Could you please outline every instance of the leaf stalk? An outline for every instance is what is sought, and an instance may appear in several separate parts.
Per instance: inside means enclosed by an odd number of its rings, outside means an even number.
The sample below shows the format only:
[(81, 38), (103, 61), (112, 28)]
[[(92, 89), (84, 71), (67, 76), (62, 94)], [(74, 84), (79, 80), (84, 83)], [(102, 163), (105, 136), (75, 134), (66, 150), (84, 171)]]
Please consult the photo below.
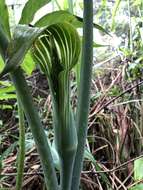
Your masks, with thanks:
[(25, 152), (25, 131), (24, 118), (24, 114), (22, 108), (20, 104), (19, 97), (18, 99), (18, 107), (19, 123), (19, 148), (18, 163), (17, 177), (16, 180), (16, 190), (21, 190), (22, 188), (22, 184), (23, 176), (24, 168)]
[(77, 111), (77, 126), (78, 140), (78, 144), (75, 161), (74, 166), (72, 184), (72, 190), (78, 190), (79, 188), (80, 180), (80, 176), (83, 164), (83, 159), (84, 155), (85, 145), (87, 135), (88, 117), (89, 112), (90, 96), (90, 91), (92, 72), (93, 52), (93, 1), (91, 0), (90, 1), (84, 0), (84, 11), (83, 36), (82, 53), (81, 68), (80, 81), (78, 106)]
[(46, 184), (47, 190), (57, 190), (59, 189), (55, 171), (52, 157), (49, 145), (47, 139), (37, 111), (33, 103), (32, 97), (29, 91), (29, 89), (25, 79), (22, 71), (20, 67), (17, 67), (19, 68), (9, 74), (11, 74), (11, 76), (12, 80), (16, 89), (17, 94), (20, 100), (20, 102), (23, 107), (24, 112), (28, 121), (30, 127), (40, 156), (41, 162), (42, 165), (45, 178), (45, 182)]

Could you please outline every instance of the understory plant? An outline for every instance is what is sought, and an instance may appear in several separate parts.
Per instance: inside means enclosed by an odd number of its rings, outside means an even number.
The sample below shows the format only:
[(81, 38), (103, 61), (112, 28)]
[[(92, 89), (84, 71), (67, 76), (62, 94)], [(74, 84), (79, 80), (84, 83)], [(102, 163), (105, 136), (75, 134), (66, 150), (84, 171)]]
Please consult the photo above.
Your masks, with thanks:
[[(40, 158), (45, 180), (46, 188), (50, 190), (78, 190), (80, 183), (80, 176), (82, 168), (86, 137), (89, 105), (91, 76), (92, 68), (93, 46), (93, 4), (92, 0), (88, 1), (84, 0), (83, 34), (82, 51), (79, 91), (78, 98), (78, 104), (76, 113), (72, 110), (70, 95), (70, 81), (71, 71), (78, 61), (81, 49), (80, 38), (74, 26), (83, 24), (73, 15), (65, 11), (58, 11), (48, 14), (36, 22), (34, 26), (29, 25), (38, 9), (39, 9), (50, 1), (41, 0), (39, 1), (29, 0), (26, 4), (22, 12), (22, 15), (18, 25), (17, 25), (12, 33), (10, 30), (8, 16), (8, 11), (4, 0), (0, 0), (0, 52), (4, 62), (5, 66), (0, 76), (1, 78), (8, 73), (15, 87), (21, 113), (24, 112), (33, 136)], [(60, 183), (58, 183), (56, 172), (49, 144), (46, 136), (37, 110), (35, 106), (21, 66), (21, 64), (29, 50), (35, 63), (39, 65), (40, 69), (47, 77), (48, 82), (52, 99), (54, 135), (54, 140), (60, 161)], [(16, 189), (21, 189), (21, 182), (17, 182)], [(17, 178), (17, 180), (21, 180), (21, 177)]]

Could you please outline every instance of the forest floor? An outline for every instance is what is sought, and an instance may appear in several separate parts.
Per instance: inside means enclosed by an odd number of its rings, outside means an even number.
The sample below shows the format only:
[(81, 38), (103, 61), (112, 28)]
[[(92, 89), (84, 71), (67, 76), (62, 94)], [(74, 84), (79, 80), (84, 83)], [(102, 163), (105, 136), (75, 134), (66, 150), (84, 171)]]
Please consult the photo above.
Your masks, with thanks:
[[(143, 121), (142, 102), (135, 102), (131, 104), (128, 102), (141, 98), (141, 85), (142, 81), (140, 78), (131, 82), (126, 80), (122, 69), (114, 68), (114, 70), (106, 72), (104, 75), (97, 75), (96, 80), (92, 80), (91, 102), (90, 109), (88, 131), (88, 141), (86, 145), (88, 149), (92, 154), (94, 159), (96, 160), (96, 164), (89, 159), (90, 155), (86, 157), (83, 170), (81, 177), (81, 181), (83, 189), (88, 190), (103, 190), (116, 189), (121, 190), (130, 188), (134, 182), (133, 178), (134, 170), (134, 161), (137, 157), (142, 155), (142, 130), (141, 126)], [(18, 149), (18, 138), (19, 134), (18, 123), (17, 105), (15, 100), (11, 100), (9, 101), (0, 101), (0, 105), (5, 104), (10, 105), (13, 109), (0, 109), (0, 120), (2, 121), (2, 125), (0, 128), (0, 144), (1, 164), (0, 168), (1, 176), (0, 187), (3, 188), (14, 189), (16, 180)], [(26, 152), (23, 185), (23, 190), (39, 190), (44, 189), (44, 183), (43, 174), (36, 148), (30, 131), (26, 122), (26, 130)], [(39, 72), (35, 71), (32, 77), (28, 77), (27, 80), (36, 104), (38, 108), (45, 130), (52, 132), (51, 101), (46, 78), (41, 74)], [(76, 89), (73, 82), (72, 91), (72, 101), (73, 109), (75, 109), (76, 99), (75, 93)]]

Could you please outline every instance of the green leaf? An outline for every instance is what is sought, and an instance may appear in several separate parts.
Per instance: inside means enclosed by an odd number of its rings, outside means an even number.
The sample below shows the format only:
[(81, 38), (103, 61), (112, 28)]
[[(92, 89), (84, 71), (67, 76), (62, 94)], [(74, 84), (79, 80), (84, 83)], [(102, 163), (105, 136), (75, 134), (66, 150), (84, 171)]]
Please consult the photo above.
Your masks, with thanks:
[(0, 94), (0, 100), (7, 100), (12, 99), (16, 99), (16, 94)]
[(11, 86), (11, 82), (7, 80), (3, 81), (0, 81), (0, 84), (7, 87), (7, 86)]
[[(68, 22), (74, 26), (74, 27), (78, 28), (82, 28), (83, 24), (83, 18), (76, 16), (68, 12), (69, 11), (59, 10), (61, 11), (57, 11), (50, 13), (47, 14), (34, 24), (36, 25), (34, 26), (42, 27), (61, 22)], [(95, 28), (101, 31), (102, 32), (107, 34), (110, 35), (108, 31), (106, 30), (101, 26), (97, 24), (93, 23), (94, 28)]]
[(0, 22), (2, 26), (4, 31), (9, 38), (10, 38), (11, 35), (10, 34), (9, 20), (8, 9), (6, 5), (5, 0), (0, 0)]
[(25, 7), (23, 9), (20, 21), (19, 20), (19, 24), (29, 24), (33, 19), (36, 12), (42, 7), (50, 2), (52, 0), (35, 0), (37, 1), (33, 0), (29, 0), (25, 5)]
[(106, 34), (111, 36), (109, 32), (101, 26), (97, 24), (93, 23), (93, 27), (104, 33), (106, 33)]
[[(13, 107), (11, 105), (5, 105), (5, 104), (2, 104), (0, 105), (0, 109), (4, 110), (4, 109), (13, 109)], [(0, 121), (0, 125), (2, 125)], [(0, 120), (1, 121), (1, 120)]]
[[(108, 31), (103, 28), (103, 27), (95, 23), (93, 23), (93, 27), (101, 31), (102, 32), (107, 34), (111, 36)], [(81, 22), (81, 24), (83, 24), (83, 18), (82, 18), (78, 16), (74, 16), (78, 19), (77, 20)], [(81, 25), (81, 26), (82, 26), (83, 25)]]
[(93, 47), (97, 48), (102, 47), (108, 47), (109, 45), (98, 44), (98, 43), (93, 42)]
[[(92, 162), (95, 167), (97, 171), (102, 171), (102, 169), (93, 156), (91, 152), (87, 149), (85, 149), (84, 154), (84, 159), (87, 159)], [(107, 178), (106, 174), (102, 173), (100, 174), (103, 180), (104, 181), (109, 182), (108, 177)]]
[[(54, 164), (57, 170), (59, 171), (60, 169), (60, 162), (58, 154), (54, 143), (51, 144), (48, 134), (48, 133), (49, 132), (45, 131), (46, 134), (48, 139), (48, 143), (50, 148), (53, 159)], [(30, 151), (35, 145), (34, 139), (32, 138), (32, 134), (30, 133), (26, 133), (26, 152)]]
[(62, 7), (60, 8), (65, 10), (68, 9), (68, 0), (57, 0), (59, 5)]
[(97, 163), (90, 151), (87, 149), (85, 149), (84, 154), (84, 158), (85, 158), (89, 160), (95, 164), (97, 164)]
[(143, 184), (138, 184), (133, 187), (128, 190), (143, 190)]
[(26, 74), (30, 76), (35, 68), (35, 64), (32, 57), (30, 52), (28, 52), (25, 57), (23, 62), (21, 66), (22, 66), (23, 70), (27, 73)]
[(8, 148), (2, 153), (1, 157), (2, 159), (6, 159), (9, 155), (9, 154), (13, 152), (17, 145), (17, 142), (15, 142), (8, 147), (10, 148)]
[(0, 73), (2, 71), (4, 67), (4, 63), (1, 56), (0, 57)]
[(4, 30), (3, 25), (2, 27), (1, 19), (0, 22), (0, 53), (4, 61), (6, 59), (8, 44), (9, 42)]
[(16, 98), (16, 94), (14, 93), (15, 91), (15, 89), (13, 85), (12, 85), (7, 81), (0, 81), (0, 85), (5, 86), (3, 87), (0, 86), (0, 100), (17, 99)]
[(114, 30), (115, 26), (115, 17), (118, 10), (119, 6), (121, 2), (121, 0), (116, 0), (115, 3), (115, 5), (113, 9), (112, 18), (112, 23), (111, 30)]
[(34, 41), (38, 36), (44, 29), (35, 28), (24, 25), (18, 25), (15, 29), (13, 36), (13, 40), (10, 43), (8, 47), (7, 57), (6, 64), (6, 65), (0, 76), (2, 76), (7, 73), (17, 68), (22, 62), (27, 52), (31, 47), (31, 46)]
[(54, 144), (54, 142), (51, 146), (50, 144), (50, 147), (52, 155), (54, 162), (54, 166), (55, 164), (56, 169), (60, 171), (60, 160), (58, 154), (58, 153)]
[(3, 93), (8, 93), (16, 91), (15, 90), (14, 86), (12, 85), (13, 86), (9, 86), (4, 88), (0, 88), (0, 95)]
[(134, 165), (134, 179), (137, 180), (142, 180), (143, 178), (143, 158), (142, 158), (135, 160)]
[(68, 12), (69, 11), (59, 10), (61, 11), (57, 11), (50, 13), (47, 14), (34, 24), (36, 25), (34, 26), (40, 27), (47, 26), (53, 24), (55, 24), (61, 22), (68, 22), (74, 26), (75, 27), (82, 27), (82, 23), (79, 21), (78, 20), (75, 16)]

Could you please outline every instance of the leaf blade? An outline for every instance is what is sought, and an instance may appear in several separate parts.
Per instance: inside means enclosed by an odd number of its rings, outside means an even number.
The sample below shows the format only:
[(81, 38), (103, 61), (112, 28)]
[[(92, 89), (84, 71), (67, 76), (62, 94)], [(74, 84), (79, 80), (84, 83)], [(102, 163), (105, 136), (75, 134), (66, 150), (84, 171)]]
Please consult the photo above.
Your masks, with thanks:
[(36, 25), (34, 26), (41, 27), (42, 27), (46, 25), (47, 26), (49, 25), (58, 23), (63, 22), (68, 22), (76, 27), (81, 27), (81, 25), (82, 27), (81, 22), (78, 21), (76, 17), (67, 11), (61, 10), (59, 11), (55, 11), (51, 13), (49, 13), (47, 14), (34, 24)]
[(0, 77), (1, 77), (11, 71), (18, 67), (22, 62), (28, 50), (30, 49), (33, 42), (44, 29), (30, 27), (25, 25), (18, 25), (15, 29), (13, 37), (13, 41), (12, 39), (8, 47), (7, 57), (6, 64), (3, 70), (0, 75)]
[(143, 171), (142, 173), (143, 169), (143, 158), (141, 158), (136, 160), (135, 159), (134, 166), (134, 179), (137, 180), (142, 180), (143, 178)]
[(6, 35), (5, 34), (3, 27), (1, 23), (1, 20), (0, 23), (0, 53), (3, 59), (3, 62), (6, 58), (7, 50), (9, 42), (9, 41)]
[(26, 4), (22, 12), (21, 18), (20, 19), (19, 24), (29, 24), (33, 19), (36, 12), (42, 7), (50, 2), (52, 0), (36, 0), (38, 1), (33, 0), (29, 0)]
[[(59, 10), (61, 11), (57, 11), (50, 13), (47, 14), (34, 24), (34, 25), (38, 27), (42, 27), (47, 26), (48, 23), (48, 25), (55, 24), (61, 22), (68, 22), (74, 26), (74, 27), (78, 28), (82, 28), (83, 24), (83, 18), (79, 17), (68, 12), (69, 11)], [(95, 28), (108, 35), (110, 35), (108, 31), (106, 30), (101, 26), (95, 23), (93, 23), (94, 28)]]
[(0, 0), (0, 21), (4, 31), (6, 33), (9, 38), (10, 38), (11, 35), (10, 34), (9, 19), (8, 9), (6, 5), (5, 0)]

